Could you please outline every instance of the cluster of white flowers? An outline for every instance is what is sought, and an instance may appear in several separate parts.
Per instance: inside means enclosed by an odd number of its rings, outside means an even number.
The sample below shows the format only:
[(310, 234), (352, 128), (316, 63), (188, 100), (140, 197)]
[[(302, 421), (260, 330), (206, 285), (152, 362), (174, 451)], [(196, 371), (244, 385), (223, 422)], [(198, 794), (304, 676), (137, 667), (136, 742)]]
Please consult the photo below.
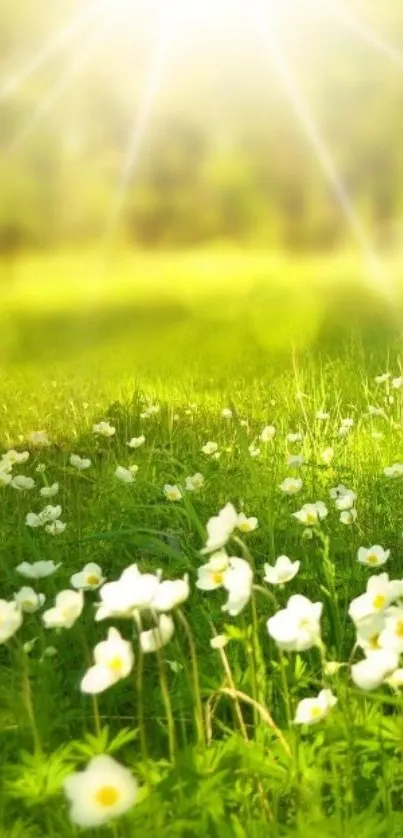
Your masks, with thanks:
[(357, 499), (357, 495), (353, 490), (349, 489), (342, 483), (330, 490), (329, 494), (332, 500), (334, 500), (336, 510), (340, 511), (340, 522), (346, 525), (352, 525), (357, 519), (357, 511), (355, 507), (355, 503)]
[(25, 521), (26, 525), (32, 528), (44, 527), (45, 531), (53, 535), (58, 535), (65, 531), (66, 524), (60, 520), (62, 509), (61, 505), (47, 505), (40, 513), (29, 512), (27, 515)]

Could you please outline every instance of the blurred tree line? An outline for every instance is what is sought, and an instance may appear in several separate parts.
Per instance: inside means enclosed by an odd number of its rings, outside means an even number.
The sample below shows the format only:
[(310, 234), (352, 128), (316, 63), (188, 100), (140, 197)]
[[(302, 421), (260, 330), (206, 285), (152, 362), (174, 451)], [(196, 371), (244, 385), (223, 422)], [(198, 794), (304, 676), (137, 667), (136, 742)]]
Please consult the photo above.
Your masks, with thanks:
[[(184, 246), (202, 242), (232, 241), (293, 250), (334, 248), (346, 242), (351, 234), (342, 211), (279, 80), (271, 68), (269, 58), (239, 32), (228, 38), (210, 51), (202, 41), (199, 52), (190, 45), (175, 56), (165, 78), (140, 153), (127, 184), (124, 206), (119, 217), (119, 233), (130, 244), (151, 247)], [(81, 7), (84, 0), (34, 0), (1, 0), (0, 15), (0, 249), (5, 255), (21, 248), (95, 242), (105, 234), (125, 161), (125, 152), (145, 81), (152, 26), (143, 20), (144, 30), (125, 28), (105, 34), (91, 58), (92, 23), (86, 26), (10, 94), (7, 84), (51, 38), (51, 33)], [(386, 243), (393, 238), (394, 225), (403, 214), (403, 71), (342, 27), (321, 17), (303, 32), (288, 25), (284, 35), (285, 49), (298, 86), (326, 143), (330, 149), (354, 204), (371, 232)], [(365, 11), (378, 35), (403, 48), (403, 7), (400, 0), (368, 0), (367, 4), (354, 0), (348, 8)], [(59, 83), (60, 95), (51, 96)], [(79, 56), (84, 59), (74, 72)]]

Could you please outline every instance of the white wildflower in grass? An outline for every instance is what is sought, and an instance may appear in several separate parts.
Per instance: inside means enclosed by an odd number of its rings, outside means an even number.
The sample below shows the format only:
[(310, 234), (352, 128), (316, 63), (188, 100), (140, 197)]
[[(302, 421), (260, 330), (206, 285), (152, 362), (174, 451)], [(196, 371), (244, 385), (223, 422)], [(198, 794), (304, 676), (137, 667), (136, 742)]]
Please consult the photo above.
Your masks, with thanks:
[(330, 689), (323, 689), (316, 698), (308, 698), (301, 700), (298, 704), (294, 721), (295, 724), (306, 724), (310, 725), (315, 724), (323, 720), (337, 703), (337, 699)]
[(229, 566), (229, 558), (227, 554), (223, 549), (211, 555), (208, 562), (197, 569), (198, 577), (195, 586), (204, 591), (209, 591), (217, 589), (223, 586), (224, 582), (224, 576)]
[(82, 591), (63, 590), (57, 594), (54, 607), (44, 612), (42, 616), (43, 621), (46, 628), (71, 628), (80, 616), (84, 606), (84, 597)]
[(108, 438), (114, 436), (116, 432), (116, 428), (106, 421), (102, 421), (93, 425), (92, 430), (95, 435), (102, 436)]
[(276, 559), (274, 566), (265, 563), (264, 568), (265, 572), (264, 581), (270, 584), (277, 585), (282, 585), (293, 579), (298, 573), (300, 566), (300, 562), (298, 561), (292, 562), (289, 557), (282, 555)]
[(389, 478), (394, 479), (399, 478), (403, 476), (403, 463), (395, 463), (390, 466), (384, 468), (384, 475)]
[(212, 649), (219, 650), (225, 648), (229, 642), (229, 637), (224, 634), (214, 636), (210, 640), (210, 646)]
[(105, 583), (100, 590), (100, 601), (98, 605), (95, 620), (98, 621), (112, 617), (132, 618), (136, 610), (150, 609), (159, 589), (160, 581), (160, 576), (156, 574), (143, 574), (138, 570), (137, 565), (134, 564), (125, 569), (117, 581)]
[(91, 467), (91, 460), (88, 458), (83, 458), (76, 454), (71, 454), (69, 461), (71, 466), (72, 466), (78, 470), (85, 470)]
[(250, 444), (248, 448), (249, 454), (252, 458), (257, 458), (259, 457), (261, 453), (261, 449), (257, 446), (255, 442), (254, 442)]
[(389, 558), (390, 554), (390, 550), (385, 550), (381, 545), (374, 545), (370, 548), (360, 547), (357, 556), (359, 562), (372, 567), (384, 565)]
[(223, 586), (228, 593), (228, 598), (222, 610), (232, 616), (237, 616), (249, 602), (252, 592), (253, 574), (252, 568), (246, 560), (232, 556), (229, 560), (229, 565), (224, 574)]
[(391, 374), (392, 373), (389, 372), (375, 376), (374, 381), (378, 384), (382, 384), (388, 382), (391, 377)]
[(0, 486), (4, 487), (10, 485), (10, 484), (12, 480), (12, 474), (4, 469), (0, 467)]
[(328, 510), (324, 503), (320, 501), (306, 504), (299, 510), (292, 514), (299, 522), (306, 526), (315, 526), (328, 515)]
[(338, 433), (339, 437), (343, 438), (348, 436), (350, 432), (351, 428), (348, 426), (341, 425), (338, 430)]
[(37, 528), (42, 526), (43, 522), (38, 514), (31, 512), (26, 514), (25, 522), (26, 526), (28, 526), (32, 528)]
[(165, 494), (166, 499), (172, 502), (180, 501), (182, 498), (182, 492), (179, 486), (175, 485), (167, 484), (163, 487), (164, 496)]
[(354, 419), (350, 417), (345, 417), (347, 418), (343, 418), (341, 424), (342, 427), (350, 429), (353, 428), (354, 424)]
[(67, 525), (60, 520), (56, 520), (44, 526), (45, 531), (49, 534), (53, 536), (57, 536), (62, 534), (65, 530)]
[(221, 415), (224, 419), (228, 420), (232, 419), (233, 414), (231, 409), (227, 408), (225, 408), (221, 411)]
[(169, 643), (173, 636), (174, 632), (174, 623), (172, 617), (169, 615), (163, 613), (159, 616), (157, 626), (146, 631), (141, 631), (139, 637), (140, 647), (143, 654), (154, 653)]
[(35, 471), (40, 474), (43, 474), (46, 470), (46, 464), (44, 463), (39, 463), (36, 467)]
[(80, 688), (83, 693), (92, 694), (99, 694), (129, 675), (134, 665), (134, 655), (131, 643), (123, 639), (117, 629), (109, 628), (107, 640), (99, 643), (94, 650), (94, 665), (88, 669), (81, 682)]
[(129, 484), (134, 482), (135, 478), (133, 472), (130, 468), (126, 468), (122, 466), (117, 466), (117, 467), (114, 473), (115, 477), (122, 482)]
[(61, 566), (60, 563), (56, 564), (53, 560), (43, 560), (32, 563), (23, 562), (16, 567), (16, 571), (21, 575), (29, 579), (38, 579), (45, 578), (51, 575)]
[(398, 667), (399, 663), (399, 656), (395, 651), (387, 649), (377, 649), (377, 650), (369, 652), (366, 658), (351, 666), (351, 676), (354, 684), (363, 690), (370, 691), (379, 688), (386, 678), (392, 674)]
[(294, 443), (301, 442), (303, 438), (303, 436), (301, 432), (297, 432), (293, 433), (288, 433), (286, 437), (287, 442), (292, 444)]
[(315, 418), (320, 421), (325, 421), (329, 420), (330, 416), (330, 413), (323, 411), (318, 411), (316, 414)]
[(0, 644), (6, 643), (17, 631), (20, 627), (22, 623), (22, 610), (16, 601), (8, 601), (0, 599)]
[(332, 487), (329, 491), (329, 495), (331, 499), (335, 500), (349, 493), (350, 490), (343, 484), (339, 484), (338, 486), (334, 487)]
[(365, 655), (369, 652), (374, 651), (380, 648), (380, 637), (385, 627), (385, 612), (376, 613), (356, 625), (356, 645), (365, 651)]
[(29, 459), (30, 455), (29, 451), (18, 452), (14, 449), (11, 449), (2, 455), (0, 462), (0, 469), (4, 463), (4, 465), (8, 465), (11, 467), (17, 464), (21, 464), (25, 462)]
[(39, 514), (38, 516), (41, 522), (41, 524), (52, 523), (59, 519), (61, 515), (62, 511), (62, 507), (59, 505), (47, 505)]
[(32, 587), (24, 586), (19, 591), (14, 594), (14, 599), (21, 611), (28, 613), (35, 613), (45, 602), (46, 598), (44, 594), (40, 593), (36, 593)]
[(373, 405), (369, 405), (368, 408), (368, 414), (372, 417), (384, 417), (385, 415), (384, 409)]
[(276, 430), (275, 426), (271, 425), (269, 425), (264, 427), (261, 433), (259, 438), (262, 443), (267, 443), (275, 438), (276, 434)]
[(47, 447), (51, 445), (51, 442), (46, 431), (39, 431), (31, 432), (28, 436), (28, 441), (33, 445), (37, 447)]
[(55, 496), (59, 491), (59, 484), (60, 483), (56, 482), (49, 486), (45, 486), (40, 489), (40, 495), (43, 497), (47, 497), (47, 498)]
[(35, 486), (35, 481), (30, 477), (23, 475), (15, 475), (11, 481), (11, 486), (15, 489), (22, 492), (27, 491), (31, 491)]
[(395, 389), (402, 389), (403, 387), (403, 378), (401, 375), (400, 377), (396, 377), (392, 379), (392, 388)]
[(127, 442), (127, 446), (133, 449), (137, 449), (145, 444), (146, 438), (143, 434), (138, 437), (135, 437), (131, 438), (131, 440)]
[(65, 794), (70, 804), (70, 818), (72, 822), (80, 827), (87, 828), (98, 827), (124, 814), (135, 805), (138, 794), (138, 786), (130, 771), (117, 762), (110, 756), (104, 755), (93, 757), (84, 771), (77, 772), (67, 777), (64, 781), (63, 786)]
[(293, 495), (297, 493), (301, 490), (303, 486), (303, 482), (301, 478), (296, 478), (288, 477), (280, 484), (279, 488), (284, 494)]
[(392, 602), (403, 594), (403, 583), (396, 580), (389, 580), (388, 573), (382, 573), (378, 575), (371, 576), (368, 580), (365, 593), (353, 599), (350, 604), (348, 612), (350, 617), (356, 625), (361, 623), (366, 620), (370, 619), (375, 615), (384, 612)]
[(330, 466), (333, 460), (334, 456), (334, 449), (331, 447), (326, 447), (320, 454), (320, 459), (323, 464), (327, 466)]
[(151, 604), (151, 610), (158, 612), (168, 612), (179, 606), (189, 598), (190, 591), (188, 575), (186, 574), (183, 579), (171, 580), (165, 580), (161, 581)]
[(304, 465), (306, 461), (304, 456), (302, 455), (289, 455), (287, 458), (287, 464), (289, 468), (296, 468), (296, 469), (300, 468)]
[(209, 441), (201, 448), (202, 452), (208, 456), (212, 456), (213, 454), (217, 453), (218, 449), (218, 444), (214, 442), (210, 441)]
[(217, 516), (210, 518), (206, 525), (207, 533), (207, 541), (205, 547), (201, 552), (203, 553), (214, 552), (225, 546), (238, 524), (238, 515), (234, 507), (231, 503), (227, 503), (219, 512)]
[(248, 517), (243, 513), (239, 513), (238, 515), (236, 527), (240, 532), (244, 534), (252, 532), (257, 529), (258, 525), (258, 519), (255, 517)]
[(382, 648), (392, 650), (398, 653), (399, 655), (403, 653), (403, 607), (390, 607), (385, 615), (385, 625), (379, 637), (379, 646)]
[(79, 590), (96, 590), (106, 581), (103, 577), (101, 566), (93, 562), (86, 564), (83, 570), (72, 575), (70, 582), (73, 588)]
[(347, 511), (351, 510), (354, 506), (357, 496), (355, 492), (351, 490), (346, 490), (345, 492), (337, 497), (335, 501), (335, 506), (338, 511)]
[(356, 522), (358, 515), (357, 510), (354, 508), (342, 511), (339, 518), (340, 522), (344, 525), (349, 526)]
[(320, 643), (320, 623), (323, 607), (321, 602), (314, 603), (304, 596), (296, 594), (288, 600), (287, 607), (279, 611), (267, 621), (267, 630), (279, 648), (288, 651), (305, 651)]
[(194, 492), (200, 491), (204, 485), (204, 476), (198, 472), (193, 475), (186, 477), (185, 482), (185, 487), (187, 491)]

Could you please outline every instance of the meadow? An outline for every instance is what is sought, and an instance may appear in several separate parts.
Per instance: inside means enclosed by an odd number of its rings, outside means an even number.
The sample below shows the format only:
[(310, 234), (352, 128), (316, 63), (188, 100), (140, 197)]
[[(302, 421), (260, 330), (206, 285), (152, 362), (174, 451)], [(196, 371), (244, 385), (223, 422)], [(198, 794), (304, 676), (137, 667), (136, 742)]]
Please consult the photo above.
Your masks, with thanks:
[(1, 601), (0, 606), (0, 835), (9, 838), (74, 838), (78, 836), (251, 838), (297, 836), (378, 838), (403, 835), (403, 668), (399, 667), (403, 646), (403, 389), (401, 331), (402, 301), (394, 288), (368, 286), (351, 256), (289, 262), (264, 254), (231, 253), (222, 247), (211, 253), (124, 256), (100, 266), (92, 255), (30, 255), (3, 269), (0, 356)]

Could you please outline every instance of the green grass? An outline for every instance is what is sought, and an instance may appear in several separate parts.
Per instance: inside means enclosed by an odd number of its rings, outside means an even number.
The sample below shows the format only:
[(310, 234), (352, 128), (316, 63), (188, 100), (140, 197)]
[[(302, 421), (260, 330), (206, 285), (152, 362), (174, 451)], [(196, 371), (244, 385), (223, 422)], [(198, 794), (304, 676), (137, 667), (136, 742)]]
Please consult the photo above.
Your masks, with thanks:
[[(355, 267), (343, 274), (343, 293), (330, 281), (325, 296), (307, 282), (308, 266), (268, 269), (268, 261), (235, 257), (226, 266), (240, 281), (215, 289), (217, 262), (206, 288), (208, 257), (198, 261), (184, 255), (153, 263), (164, 290), (163, 300), (147, 278), (141, 292), (127, 290), (133, 266), (112, 290), (110, 284), (91, 297), (78, 278), (89, 266), (68, 261), (62, 277), (74, 276), (70, 289), (54, 294), (46, 284), (56, 264), (27, 260), (18, 267), (3, 319), (1, 402), (1, 449), (30, 450), (30, 459), (13, 470), (35, 478), (35, 490), (23, 494), (10, 487), (1, 488), (0, 596), (8, 600), (25, 581), (14, 570), (20, 562), (52, 559), (62, 565), (56, 573), (34, 585), (47, 596), (46, 609), (87, 561), (99, 562), (109, 582), (131, 564), (173, 579), (189, 573), (192, 594), (183, 606), (197, 652), (198, 677), (192, 666), (190, 642), (178, 616), (173, 640), (157, 656), (144, 657), (142, 671), (132, 622), (120, 620), (95, 623), (93, 604), (98, 594), (87, 593), (84, 613), (70, 630), (45, 630), (40, 613), (25, 615), (22, 627), (0, 650), (0, 748), (1, 752), (0, 835), (9, 838), (72, 838), (80, 833), (69, 823), (67, 804), (61, 788), (64, 776), (85, 765), (94, 754), (109, 752), (132, 770), (142, 789), (136, 806), (112, 827), (88, 831), (88, 835), (140, 836), (258, 838), (265, 836), (398, 836), (403, 833), (403, 700), (385, 684), (370, 694), (356, 688), (345, 666), (334, 676), (325, 675), (319, 650), (281, 654), (266, 630), (266, 620), (296, 592), (324, 603), (322, 634), (327, 660), (349, 661), (354, 642), (354, 627), (347, 614), (350, 600), (364, 591), (371, 570), (357, 563), (357, 548), (378, 543), (392, 551), (385, 569), (392, 578), (403, 578), (403, 482), (385, 478), (383, 467), (403, 460), (403, 416), (401, 391), (375, 384), (373, 376), (386, 370), (400, 375), (400, 352), (395, 313), (363, 285)], [(252, 557), (258, 589), (238, 618), (222, 613), (225, 591), (200, 592), (195, 586), (207, 520), (229, 501), (260, 521), (257, 531), (241, 537)], [(95, 645), (105, 638), (109, 625), (116, 625), (127, 640), (134, 636), (136, 663), (132, 674), (99, 696), (98, 707), (78, 689)], [(56, 537), (24, 525), (27, 512), (41, 510), (40, 486), (60, 482), (59, 495), (48, 502), (61, 504), (66, 531)], [(323, 686), (331, 687), (339, 701), (326, 718), (315, 726), (301, 728), (290, 722), (300, 699), (315, 696)], [(299, 574), (270, 599), (263, 566), (283, 553), (302, 562)], [(350, 527), (341, 524), (328, 489), (342, 482), (357, 493), (357, 523)], [(330, 513), (311, 540), (291, 514), (305, 502), (325, 500)], [(285, 460), (290, 453), (304, 454), (303, 488), (296, 497), (283, 496), (277, 485), (292, 471)], [(184, 485), (186, 476), (199, 471), (206, 477), (203, 490), (176, 503), (165, 500), (164, 483)], [(276, 437), (253, 459), (248, 449), (266, 424), (276, 425)], [(231, 636), (226, 648), (230, 677), (219, 652), (209, 647), (213, 630)], [(115, 479), (116, 465), (139, 464), (135, 483), (127, 485)], [(39, 450), (26, 441), (30, 431), (47, 429), (53, 445)], [(91, 426), (104, 418), (117, 429), (112, 439), (96, 439)], [(92, 458), (92, 468), (80, 474), (68, 464), (71, 452)], [(222, 455), (216, 462), (200, 452), (207, 439), (217, 442)], [(346, 439), (338, 435), (340, 421), (350, 415), (356, 423)], [(317, 274), (337, 275), (339, 263), (315, 263)], [(161, 405), (158, 415), (143, 420), (144, 400)], [(125, 443), (144, 432), (146, 445), (132, 452)], [(198, 682), (203, 706), (203, 731), (196, 725)], [(320, 454), (329, 445), (335, 452), (331, 466), (323, 466)], [(180, 263), (183, 276), (198, 276), (191, 291), (177, 277)], [(254, 706), (221, 690), (235, 689), (259, 703)], [(385, 417), (368, 417), (368, 405), (384, 407)], [(287, 432), (300, 430), (302, 443), (287, 443)], [(169, 752), (169, 720), (173, 715), (174, 753)], [(329, 422), (314, 420), (318, 410), (329, 410)], [(220, 415), (228, 405), (234, 412), (230, 421)], [(234, 555), (246, 548), (232, 541)], [(345, 301), (355, 299), (354, 314)]]

